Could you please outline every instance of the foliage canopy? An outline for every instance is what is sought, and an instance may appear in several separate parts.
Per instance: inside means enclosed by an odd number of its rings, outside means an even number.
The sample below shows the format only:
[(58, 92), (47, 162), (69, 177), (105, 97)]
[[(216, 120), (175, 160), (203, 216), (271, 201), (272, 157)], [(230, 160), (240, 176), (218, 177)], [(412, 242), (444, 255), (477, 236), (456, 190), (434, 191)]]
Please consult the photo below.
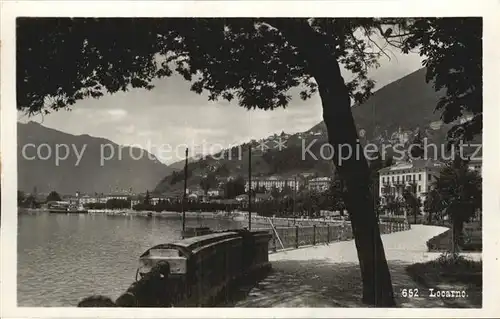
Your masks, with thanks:
[(374, 81), (368, 78), (369, 68), (377, 67), (380, 56), (387, 55), (384, 44), (406, 51), (416, 50), (425, 57), (424, 64), (427, 68), (427, 79), (434, 81), (435, 90), (445, 89), (446, 93), (437, 106), (445, 123), (454, 122), (465, 114), (472, 114), (472, 121), (456, 125), (449, 133), (452, 138), (470, 138), (482, 130), (482, 20), (478, 18), (428, 18), (406, 19), (342, 18), (333, 19), (321, 18), (169, 18), (17, 18), (17, 86), (18, 108), (31, 114), (69, 108), (78, 100), (135, 88), (153, 89), (153, 79), (179, 74), (191, 84), (191, 90), (197, 93), (207, 92), (210, 100), (237, 100), (239, 105), (248, 108), (272, 109), (287, 106), (295, 91), (305, 100), (317, 92), (318, 87), (311, 71), (315, 51), (311, 47), (312, 57), (296, 45), (298, 36), (308, 39), (340, 63), (353, 77), (346, 84), (350, 96), (357, 104), (367, 98), (374, 87)]

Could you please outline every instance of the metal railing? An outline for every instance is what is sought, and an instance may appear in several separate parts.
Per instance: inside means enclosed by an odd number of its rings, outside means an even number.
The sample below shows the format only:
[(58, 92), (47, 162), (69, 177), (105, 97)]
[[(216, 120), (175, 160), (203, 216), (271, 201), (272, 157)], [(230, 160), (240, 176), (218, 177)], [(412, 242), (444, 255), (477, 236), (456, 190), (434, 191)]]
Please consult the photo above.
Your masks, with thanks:
[[(335, 242), (345, 241), (353, 239), (352, 229), (350, 223), (345, 222), (331, 225), (296, 226), (290, 227), (274, 227), (271, 222), (272, 227), (269, 231), (272, 237), (269, 243), (269, 252), (276, 252), (280, 250), (297, 248), (305, 246), (324, 244)], [(388, 223), (380, 223), (379, 225), (381, 234), (386, 234), (395, 232), (404, 231), (409, 229), (409, 224), (402, 222), (392, 222)]]

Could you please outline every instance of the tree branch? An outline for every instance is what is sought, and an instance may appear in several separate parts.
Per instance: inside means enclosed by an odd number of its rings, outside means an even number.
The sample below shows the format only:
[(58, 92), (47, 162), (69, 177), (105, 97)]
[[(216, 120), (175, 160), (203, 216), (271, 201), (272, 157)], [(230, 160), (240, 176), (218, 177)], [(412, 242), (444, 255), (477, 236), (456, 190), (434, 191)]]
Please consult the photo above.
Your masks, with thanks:
[[(308, 22), (307, 20), (303, 19), (275, 18), (270, 18), (268, 19), (263, 19), (263, 21), (276, 28), (290, 44), (297, 48), (297, 49), (302, 56), (307, 67), (316, 80), (320, 80), (317, 77), (324, 73), (322, 69), (322, 65), (327, 64), (335, 68), (333, 76), (329, 76), (329, 80), (341, 78), (342, 79), (339, 65), (336, 57), (331, 54), (325, 45), (328, 41), (327, 37), (315, 31)], [(322, 59), (327, 59), (327, 61), (321, 61), (321, 63), (316, 63)]]
[[(370, 37), (366, 29), (365, 30), (365, 35), (369, 41), (379, 49), (379, 53), (380, 52), (386, 56), (389, 60), (390, 61), (391, 61), (391, 57), (385, 52), (384, 48), (388, 46), (387, 45), (382, 48)], [(395, 56), (393, 52), (391, 50), (390, 52)]]

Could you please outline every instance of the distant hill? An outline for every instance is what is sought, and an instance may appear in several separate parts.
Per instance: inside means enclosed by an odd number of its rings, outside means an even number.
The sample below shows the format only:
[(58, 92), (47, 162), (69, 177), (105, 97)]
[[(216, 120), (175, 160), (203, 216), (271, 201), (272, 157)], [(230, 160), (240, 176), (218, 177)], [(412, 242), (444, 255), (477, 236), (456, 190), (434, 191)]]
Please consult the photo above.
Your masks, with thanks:
[[(424, 67), (408, 75), (379, 89), (366, 101), (360, 105), (353, 106), (353, 113), (362, 143), (373, 143), (377, 145), (389, 145), (411, 143), (419, 131), (420, 138), (427, 138), (429, 143), (436, 143), (440, 154), (440, 146), (446, 141), (446, 134), (451, 125), (443, 125), (440, 120), (440, 112), (435, 112), (435, 108), (439, 99), (443, 93), (435, 91), (431, 83), (426, 83), (425, 78), (426, 71)], [(252, 171), (255, 176), (277, 175), (286, 176), (292, 176), (297, 173), (308, 172), (320, 175), (330, 175), (334, 169), (331, 160), (322, 160), (319, 155), (321, 146), (328, 141), (325, 124), (320, 122), (308, 131), (291, 135), (287, 134), (281, 136), (275, 135), (261, 141), (254, 141), (241, 145), (242, 152), (240, 159), (214, 159), (209, 157), (200, 161), (190, 163), (188, 185), (196, 188), (203, 176), (214, 174), (221, 176), (246, 176), (248, 169), (248, 144), (252, 145), (253, 152), (252, 159)], [(181, 177), (175, 174), (165, 177), (157, 186), (155, 191), (161, 193), (179, 193), (183, 185)], [(259, 143), (265, 141), (268, 146), (276, 146), (280, 138), (286, 141), (286, 148), (279, 150), (274, 147), (262, 150)], [(309, 145), (314, 143), (310, 150), (318, 160), (308, 155), (303, 157), (303, 145)], [(183, 162), (177, 162), (170, 166), (180, 170), (183, 166)]]
[[(373, 95), (362, 104), (353, 106), (352, 110), (357, 128), (365, 131), (365, 139), (371, 141), (388, 140), (399, 132), (410, 134), (418, 129), (430, 140), (441, 142), (445, 140), (446, 134), (450, 126), (440, 124), (440, 112), (435, 111), (436, 104), (444, 92), (436, 92), (430, 83), (426, 83), (425, 78), (426, 69), (422, 68), (377, 90)], [(310, 130), (326, 132), (326, 128), (322, 121)]]
[[(118, 155), (120, 146), (106, 139), (83, 135), (76, 136), (49, 128), (34, 122), (25, 123), (18, 123), (18, 188), (23, 191), (32, 192), (35, 186), (38, 192), (48, 192), (55, 190), (60, 193), (69, 194), (79, 191), (92, 194), (95, 192), (112, 193), (132, 188), (133, 192), (144, 192), (155, 187), (163, 176), (170, 174), (173, 169), (168, 167), (143, 150), (143, 156), (140, 156), (141, 149), (122, 146), (121, 159)], [(68, 158), (56, 164), (55, 159), (55, 149), (57, 144), (68, 145), (70, 150)], [(116, 155), (101, 164), (101, 146), (104, 156), (110, 157), (112, 148)], [(35, 145), (40, 151), (40, 155), (47, 160), (37, 159), (29, 160), (36, 155), (35, 147), (29, 144)], [(81, 155), (81, 161), (76, 165), (78, 159), (74, 152), (75, 148)], [(64, 146), (59, 146), (60, 153), (63, 158), (65, 151)], [(52, 150), (52, 155), (48, 157), (48, 147)], [(24, 145), (26, 158), (22, 153)], [(84, 145), (87, 145), (82, 154)], [(134, 160), (132, 156), (139, 159)]]

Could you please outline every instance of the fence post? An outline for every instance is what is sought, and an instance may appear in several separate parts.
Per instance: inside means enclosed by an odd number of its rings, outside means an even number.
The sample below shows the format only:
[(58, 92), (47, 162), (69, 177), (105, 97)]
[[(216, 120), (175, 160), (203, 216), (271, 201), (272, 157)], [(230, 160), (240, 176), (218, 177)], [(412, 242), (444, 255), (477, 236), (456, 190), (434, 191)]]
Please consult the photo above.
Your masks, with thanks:
[(327, 228), (327, 243), (331, 242), (330, 241), (330, 235), (331, 237), (330, 232), (330, 226), (328, 223)]
[(295, 232), (295, 247), (298, 248), (299, 246), (299, 226), (294, 226), (296, 227)]
[(316, 225), (313, 225), (313, 245), (317, 244), (316, 243)]

